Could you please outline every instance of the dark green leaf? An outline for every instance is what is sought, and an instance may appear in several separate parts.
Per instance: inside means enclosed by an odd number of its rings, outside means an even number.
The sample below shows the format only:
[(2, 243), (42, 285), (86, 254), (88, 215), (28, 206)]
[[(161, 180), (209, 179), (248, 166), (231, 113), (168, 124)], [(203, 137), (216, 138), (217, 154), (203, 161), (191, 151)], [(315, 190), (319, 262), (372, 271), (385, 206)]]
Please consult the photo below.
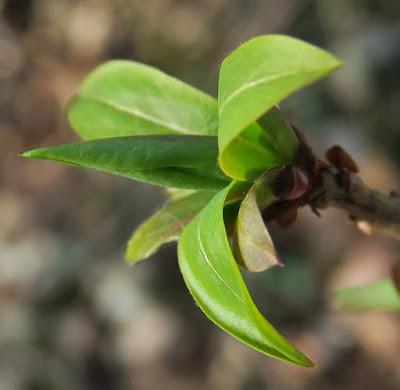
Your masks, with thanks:
[(225, 186), (227, 182), (217, 166), (217, 146), (215, 137), (193, 136), (136, 136), (105, 139), (63, 145), (35, 150), (23, 153), (24, 157), (57, 161), (66, 164), (83, 168), (91, 168), (161, 186), (192, 189), (217, 190)]
[(225, 229), (223, 214), (224, 204), (231, 187), (231, 185), (217, 194), (212, 200), (185, 228), (179, 241), (178, 250), (179, 264), (185, 281), (193, 297), (207, 316), (220, 327), (244, 343), (265, 354), (278, 359), (306, 366), (313, 366), (312, 362), (297, 350), (268, 323), (254, 305), (235, 260), (232, 255)]

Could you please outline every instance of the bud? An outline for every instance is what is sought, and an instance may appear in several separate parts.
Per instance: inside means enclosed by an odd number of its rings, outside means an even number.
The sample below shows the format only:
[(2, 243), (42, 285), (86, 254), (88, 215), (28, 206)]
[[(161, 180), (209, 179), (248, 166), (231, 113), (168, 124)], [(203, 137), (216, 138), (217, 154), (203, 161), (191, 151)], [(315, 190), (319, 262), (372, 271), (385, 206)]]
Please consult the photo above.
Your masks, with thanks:
[(328, 150), (325, 154), (326, 159), (336, 168), (340, 170), (344, 169), (350, 172), (354, 173), (358, 173), (359, 171), (358, 167), (356, 163), (353, 159), (341, 146), (336, 145), (328, 149)]
[(285, 212), (284, 212), (277, 217), (276, 220), (277, 224), (282, 228), (287, 228), (293, 224), (296, 221), (298, 213), (297, 209), (292, 209)]
[(305, 172), (299, 167), (295, 165), (286, 165), (280, 172), (278, 176), (273, 183), (272, 187), (274, 195), (281, 200), (292, 200), (299, 199), (309, 191), (310, 187), (310, 182)]

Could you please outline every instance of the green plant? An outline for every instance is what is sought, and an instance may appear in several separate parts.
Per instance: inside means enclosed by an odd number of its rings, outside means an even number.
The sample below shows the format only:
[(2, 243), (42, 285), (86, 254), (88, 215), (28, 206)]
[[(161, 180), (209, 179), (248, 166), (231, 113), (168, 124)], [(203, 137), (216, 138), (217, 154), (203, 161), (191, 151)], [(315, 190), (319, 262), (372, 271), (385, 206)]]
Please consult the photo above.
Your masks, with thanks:
[[(344, 191), (338, 180), (328, 181), (340, 174), (349, 181), (346, 196), (351, 196), (351, 180), (357, 169), (350, 157), (339, 147), (332, 148), (327, 156), (330, 164), (316, 158), (301, 133), (288, 123), (276, 105), (283, 99), (303, 87), (324, 77), (340, 66), (340, 60), (315, 46), (287, 36), (272, 35), (257, 37), (242, 45), (225, 59), (220, 70), (218, 101), (203, 93), (153, 68), (130, 61), (112, 61), (101, 66), (89, 75), (68, 108), (68, 119), (75, 131), (87, 141), (24, 152), (23, 157), (51, 160), (83, 168), (92, 168), (167, 188), (169, 202), (135, 232), (128, 245), (126, 256), (128, 263), (133, 264), (153, 254), (164, 243), (179, 239), (178, 254), (180, 268), (189, 290), (200, 307), (212, 321), (247, 345), (271, 357), (305, 366), (313, 366), (312, 362), (278, 333), (256, 308), (245, 285), (238, 264), (250, 271), (262, 271), (280, 263), (264, 221), (276, 220), (282, 224), (290, 223), (294, 219), (297, 208), (309, 204), (316, 212), (325, 201), (349, 210), (348, 204), (340, 206), (340, 190)], [(355, 200), (351, 213), (358, 219), (365, 219), (365, 211)], [(393, 296), (391, 302), (398, 308), (399, 303)]]

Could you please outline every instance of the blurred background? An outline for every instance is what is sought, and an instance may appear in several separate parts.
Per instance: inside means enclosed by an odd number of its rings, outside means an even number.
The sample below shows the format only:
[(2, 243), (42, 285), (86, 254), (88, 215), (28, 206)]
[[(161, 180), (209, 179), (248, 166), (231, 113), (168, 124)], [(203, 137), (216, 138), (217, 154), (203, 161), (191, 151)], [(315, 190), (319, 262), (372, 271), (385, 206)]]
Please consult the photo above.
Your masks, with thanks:
[(247, 277), (255, 301), (269, 320), (318, 364), (314, 370), (277, 362), (247, 348), (212, 325), (195, 306), (180, 277), (174, 245), (168, 246), (150, 260), (131, 268), (123, 263), (124, 246), (134, 228), (165, 201), (159, 189), (116, 177), (16, 157), (25, 149), (77, 140), (64, 118), (64, 107), (88, 72), (108, 58), (127, 58), (153, 65), (215, 96), (220, 62), (231, 50), (254, 35), (285, 32), (328, 49), (345, 60), (345, 66), (328, 79), (293, 96), (281, 105), (285, 114), (305, 132), (320, 155), (335, 142), (349, 150), (360, 165), (363, 179), (370, 185), (384, 191), (399, 189), (400, 143), (400, 2), (396, 0), (190, 0), (0, 0), (0, 390), (190, 389), (277, 390), (400, 389), (400, 316), (389, 313), (348, 314), (339, 312), (331, 306), (332, 291), (338, 287), (355, 285), (385, 276), (399, 256), (399, 244), (389, 239), (362, 236), (340, 211), (327, 210), (320, 219), (304, 209), (295, 225), (285, 231), (271, 226), (271, 233), (286, 267)]

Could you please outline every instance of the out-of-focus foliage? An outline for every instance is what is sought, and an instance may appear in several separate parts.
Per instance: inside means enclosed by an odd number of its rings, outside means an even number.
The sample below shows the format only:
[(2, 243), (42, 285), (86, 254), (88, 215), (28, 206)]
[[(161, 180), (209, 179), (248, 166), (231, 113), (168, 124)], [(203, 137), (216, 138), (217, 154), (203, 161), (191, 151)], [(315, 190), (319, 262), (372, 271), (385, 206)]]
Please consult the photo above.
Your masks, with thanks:
[(358, 311), (365, 310), (400, 310), (400, 296), (393, 282), (389, 279), (385, 279), (365, 285), (339, 289), (336, 293), (335, 302), (338, 308), (348, 310), (354, 310)]
[(346, 66), (334, 74), (326, 84), (312, 87), (287, 101), (280, 107), (307, 134), (320, 155), (335, 142), (341, 144), (353, 154), (367, 183), (383, 190), (398, 189), (399, 150), (400, 145), (399, 74), (400, 59), (399, 4), (397, 0), (377, 1), (207, 0), (178, 2), (171, 0), (77, 0), (3, 0), (0, 27), (0, 333), (0, 389), (63, 388), (152, 390), (161, 386), (174, 389), (356, 389), (375, 388), (391, 390), (399, 389), (399, 316), (390, 313), (344, 314), (329, 309), (328, 300), (335, 288), (359, 285), (387, 276), (400, 251), (397, 243), (376, 237), (363, 237), (341, 214), (329, 209), (320, 220), (305, 209), (290, 230), (270, 229), (279, 253), (287, 259), (285, 269), (273, 269), (264, 274), (246, 274), (258, 308), (318, 364), (318, 369), (306, 370), (267, 359), (216, 331), (194, 306), (179, 275), (174, 247), (163, 250), (153, 261), (136, 266), (133, 273), (122, 261), (122, 249), (133, 228), (146, 218), (161, 200), (161, 194), (148, 186), (99, 174), (90, 175), (45, 163), (32, 164), (16, 157), (21, 151), (40, 145), (69, 143), (72, 134), (62, 111), (86, 74), (97, 65), (111, 58), (130, 59), (147, 63), (216, 96), (219, 63), (234, 48), (253, 36), (269, 33), (290, 34), (330, 50), (345, 59)]

